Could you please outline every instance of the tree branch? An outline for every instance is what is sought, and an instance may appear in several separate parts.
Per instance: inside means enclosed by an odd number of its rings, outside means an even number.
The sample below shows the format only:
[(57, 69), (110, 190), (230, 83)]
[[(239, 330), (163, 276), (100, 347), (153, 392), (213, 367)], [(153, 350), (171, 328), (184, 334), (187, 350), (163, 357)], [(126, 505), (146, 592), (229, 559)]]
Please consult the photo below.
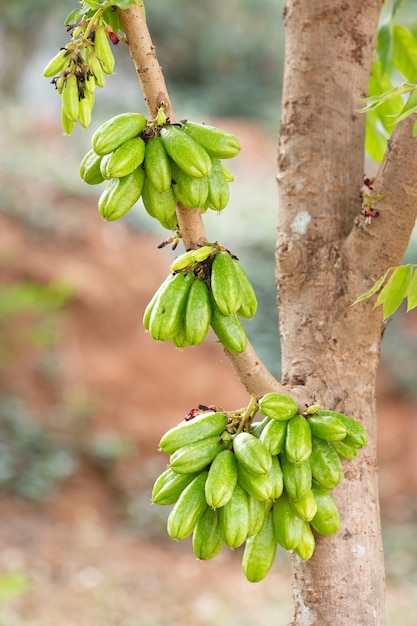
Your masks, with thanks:
[(417, 139), (412, 137), (412, 128), (417, 116), (410, 116), (397, 126), (388, 142), (387, 151), (373, 184), (375, 193), (383, 193), (385, 198), (378, 203), (379, 218), (373, 219), (371, 225), (366, 225), (363, 219), (359, 218), (347, 239), (344, 246), (348, 259), (355, 259), (355, 267), (352, 268), (352, 272), (361, 276), (364, 293), (390, 266), (400, 265), (416, 221), (417, 213), (417, 180), (415, 174), (417, 159)]
[[(120, 15), (127, 38), (131, 57), (137, 72), (144, 98), (151, 117), (155, 117), (159, 107), (163, 106), (165, 113), (172, 123), (176, 120), (165, 82), (162, 70), (157, 58), (155, 47), (152, 41), (142, 9), (137, 5), (124, 10), (119, 10)], [(289, 393), (288, 389), (279, 383), (268, 370), (256, 353), (249, 342), (246, 350), (240, 354), (232, 354), (225, 350), (226, 355), (230, 360), (239, 379), (249, 393), (259, 397), (265, 393), (272, 390), (285, 394)], [(178, 224), (185, 249), (194, 249), (208, 241), (199, 209), (191, 210), (184, 207), (179, 203), (177, 207)]]

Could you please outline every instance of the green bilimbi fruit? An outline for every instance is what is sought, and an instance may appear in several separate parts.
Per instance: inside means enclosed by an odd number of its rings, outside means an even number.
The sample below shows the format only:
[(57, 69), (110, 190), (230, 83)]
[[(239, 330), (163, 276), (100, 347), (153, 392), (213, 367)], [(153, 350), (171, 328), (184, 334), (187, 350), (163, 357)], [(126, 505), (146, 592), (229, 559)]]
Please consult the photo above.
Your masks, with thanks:
[(240, 151), (240, 146), (236, 137), (229, 133), (213, 126), (186, 121), (182, 126), (182, 130), (196, 141), (199, 145), (203, 147), (210, 156), (215, 158), (224, 159), (235, 157)]
[(184, 420), (164, 434), (159, 443), (159, 448), (168, 454), (172, 454), (177, 450), (183, 447), (211, 437), (218, 436), (225, 430), (227, 423), (227, 418), (223, 413), (210, 411), (202, 413), (189, 420)]
[(255, 292), (245, 271), (237, 259), (233, 259), (233, 263), (238, 276), (241, 299), (241, 303), (237, 313), (240, 317), (249, 318), (253, 318), (256, 313), (258, 304)]
[(279, 544), (286, 550), (294, 550), (300, 542), (302, 534), (303, 522), (296, 514), (285, 491), (284, 491), (279, 499), (275, 501), (272, 511), (273, 521), (275, 536)]
[(293, 500), (300, 500), (311, 490), (312, 478), (311, 468), (308, 460), (300, 463), (291, 463), (287, 458), (285, 452), (282, 452), (280, 456), (281, 465), (285, 489), (289, 497)]
[(185, 336), (184, 319), (181, 323), (172, 339), (173, 344), (178, 348), (181, 349), (190, 345)]
[(242, 569), (247, 579), (251, 582), (258, 582), (264, 579), (271, 567), (275, 558), (277, 546), (277, 541), (275, 537), (272, 517), (272, 513), (268, 512), (265, 516), (264, 522), (260, 531), (256, 534), (248, 538), (246, 543), (242, 560)]
[(229, 200), (230, 194), (228, 183), (225, 177), (220, 159), (213, 159), (211, 171), (208, 177), (208, 195), (206, 201), (206, 205), (213, 210), (220, 211), (226, 207)]
[(222, 167), (224, 175), (228, 183), (233, 182), (235, 181), (235, 178), (229, 169), (223, 164), (222, 163)]
[(143, 168), (139, 167), (130, 174), (122, 178), (116, 178), (111, 180), (106, 188), (101, 195), (98, 202), (98, 208), (100, 213), (105, 220), (112, 221), (119, 219), (127, 213), (134, 205), (138, 200), (142, 192), (145, 175)]
[(283, 491), (283, 485), (284, 487), (283, 478), (283, 474), (278, 456), (272, 456), (272, 464), (270, 469), (268, 472), (269, 477), (273, 488), (272, 493), (272, 499), (276, 500), (280, 497)]
[(313, 477), (319, 485), (329, 490), (334, 489), (340, 483), (343, 478), (343, 469), (338, 455), (331, 443), (315, 437), (312, 438), (312, 452), (309, 460)]
[(167, 530), (170, 537), (175, 540), (184, 539), (192, 533), (199, 519), (208, 506), (205, 499), (205, 482), (207, 478), (207, 470), (198, 474), (185, 489), (184, 489), (169, 515), (167, 522)]
[(153, 307), (149, 321), (149, 333), (156, 341), (167, 341), (172, 339), (178, 330), (183, 318), (189, 291), (194, 278), (190, 272), (176, 274), (172, 280), (168, 282), (164, 290), (160, 292)]
[(207, 244), (209, 245), (202, 246), (191, 251), (192, 252), (192, 256), (194, 261), (199, 263), (204, 261), (213, 253), (215, 248), (211, 245)]
[(241, 305), (241, 295), (239, 278), (231, 256), (227, 251), (222, 251), (216, 255), (213, 261), (211, 271), (211, 292), (218, 308), (223, 315), (231, 315), (237, 312)]
[(288, 460), (292, 463), (300, 463), (307, 460), (311, 454), (312, 446), (312, 440), (311, 431), (307, 419), (298, 414), (288, 420), (285, 445), (285, 450)]
[(79, 111), (79, 95), (77, 78), (74, 73), (66, 78), (62, 92), (62, 111), (65, 116), (74, 122), (78, 121)]
[(170, 266), (171, 271), (180, 271), (184, 269), (189, 267), (194, 264), (193, 250), (190, 250), (178, 256)]
[(91, 122), (91, 117), (92, 109), (94, 105), (94, 95), (92, 100), (87, 96), (85, 96), (79, 100), (79, 105), (78, 118), (80, 123), (83, 128), (87, 128)]
[(317, 506), (317, 511), (311, 521), (311, 526), (318, 532), (324, 535), (331, 535), (337, 532), (340, 527), (340, 515), (336, 504), (330, 492), (313, 481), (312, 490)]
[(269, 472), (262, 474), (256, 474), (247, 470), (245, 466), (238, 461), (238, 482), (245, 490), (248, 494), (257, 500), (264, 502), (273, 498), (273, 493), (274, 489)]
[(159, 192), (167, 192), (171, 187), (172, 175), (171, 166), (171, 162), (159, 137), (153, 137), (146, 143), (144, 163), (146, 174), (153, 187)]
[(146, 119), (142, 114), (138, 113), (128, 112), (113, 117), (99, 127), (92, 136), (92, 147), (97, 154), (104, 155), (114, 151), (125, 142), (139, 135), (146, 128)]
[(207, 507), (198, 520), (194, 528), (192, 539), (193, 551), (198, 559), (207, 560), (214, 558), (220, 551), (223, 545), (223, 538), (221, 532), (219, 518), (219, 512), (209, 507)]
[(290, 502), (297, 516), (302, 520), (308, 522), (312, 520), (317, 511), (317, 504), (314, 497), (312, 490), (310, 489), (302, 498), (295, 500), (289, 497)]
[(260, 438), (261, 435), (264, 429), (271, 422), (271, 418), (266, 417), (262, 420), (257, 422), (253, 422), (251, 426), (251, 434), (258, 438)]
[(170, 274), (164, 281), (157, 290), (146, 307), (144, 312), (143, 319), (143, 325), (145, 330), (149, 330), (149, 326), (150, 318), (152, 311), (155, 305), (157, 299), (160, 293), (165, 289), (167, 285), (177, 274)]
[(172, 188), (170, 188), (166, 191), (162, 192), (157, 191), (153, 186), (147, 174), (146, 173), (142, 194), (142, 201), (146, 211), (153, 218), (158, 220), (163, 227), (169, 230), (175, 230), (177, 225), (176, 206), (176, 199)]
[(190, 176), (199, 178), (208, 176), (210, 172), (212, 164), (209, 156), (203, 147), (178, 127), (170, 125), (165, 125), (160, 132), (160, 137), (165, 149), (172, 161), (176, 163), (181, 170)]
[(296, 415), (298, 411), (298, 405), (293, 399), (288, 396), (274, 392), (270, 392), (261, 397), (258, 402), (259, 410), (262, 414), (274, 419), (286, 421), (290, 419)]
[(195, 279), (190, 289), (185, 309), (184, 320), (185, 335), (187, 342), (191, 345), (196, 345), (203, 342), (209, 329), (211, 320), (211, 304), (207, 285), (202, 281)]
[(215, 333), (222, 344), (228, 351), (235, 354), (243, 352), (247, 345), (247, 337), (245, 329), (236, 314), (230, 315), (224, 315), (218, 308), (213, 298), (211, 298), (212, 310), (211, 325)]
[[(286, 434), (287, 422), (274, 420), (269, 418), (265, 418), (269, 420), (264, 427), (259, 435), (259, 439), (261, 442), (271, 455), (277, 455), (284, 449)], [(252, 430), (252, 434), (257, 435)]]
[(347, 433), (347, 430), (343, 422), (337, 417), (330, 415), (321, 415), (313, 414), (308, 420), (312, 434), (315, 436), (328, 441), (338, 441), (344, 439)]
[(177, 473), (186, 474), (200, 471), (210, 464), (221, 451), (224, 450), (224, 445), (219, 436), (213, 436), (180, 448), (173, 453), (170, 459), (169, 467)]
[(73, 130), (76, 124), (74, 120), (69, 118), (66, 114), (64, 109), (62, 106), (61, 113), (61, 121), (63, 129), (65, 134), (70, 135)]
[(238, 482), (235, 487), (231, 498), (224, 506), (218, 509), (219, 513), (220, 527), (223, 539), (226, 544), (233, 549), (238, 547), (244, 543), (248, 535), (249, 519), (248, 495)]
[(94, 35), (94, 50), (97, 56), (100, 60), (102, 65), (103, 71), (107, 74), (112, 74), (114, 69), (115, 61), (111, 48), (105, 26), (101, 25), (96, 28)]
[(45, 68), (43, 72), (43, 77), (50, 78), (54, 77), (67, 67), (68, 67), (70, 61), (69, 52), (66, 48), (62, 48), (49, 62)]
[(302, 524), (302, 529), (300, 541), (296, 548), (294, 550), (297, 555), (304, 560), (309, 560), (314, 553), (315, 545), (315, 540), (309, 522), (305, 521)]
[(249, 494), (248, 501), (249, 518), (248, 531), (248, 537), (249, 537), (258, 533), (262, 527), (265, 518), (266, 510), (266, 505), (265, 501), (259, 500), (250, 495)]
[[(108, 179), (113, 178), (120, 178), (126, 176), (135, 170), (143, 162), (145, 150), (145, 142), (139, 137), (135, 137), (129, 140), (128, 140), (112, 152), (104, 157), (102, 163), (102, 173), (104, 177)], [(103, 163), (104, 167), (104, 172), (103, 169)]]
[(231, 498), (237, 482), (237, 463), (236, 458), (232, 451), (226, 449), (220, 452), (214, 459), (209, 469), (208, 476), (205, 487), (206, 500), (209, 506), (213, 508), (219, 508), (225, 505)]
[(103, 157), (97, 154), (91, 149), (84, 157), (80, 165), (80, 175), (83, 180), (87, 183), (91, 185), (99, 184), (103, 182), (104, 178), (100, 170), (100, 164)]
[(260, 441), (250, 433), (244, 432), (240, 432), (233, 437), (233, 449), (237, 459), (241, 465), (242, 465), (249, 471), (256, 474), (265, 474), (271, 469), (272, 461), (272, 457)]
[(101, 62), (92, 50), (88, 54), (88, 64), (93, 75), (96, 83), (99, 88), (104, 87), (105, 83), (105, 78)]
[(208, 194), (208, 177), (199, 177), (197, 178), (189, 175), (179, 168), (175, 163), (171, 163), (173, 185), (172, 183), (172, 188), (178, 201), (182, 203), (185, 208), (192, 209), (197, 208), (203, 205), (206, 201)]
[(336, 451), (339, 457), (343, 459), (350, 460), (355, 459), (358, 453), (358, 448), (348, 445), (343, 441), (331, 441), (333, 447)]
[(363, 447), (367, 445), (367, 435), (363, 426), (355, 419), (334, 411), (326, 410), (318, 410), (315, 415), (329, 415), (337, 418), (342, 421), (347, 430), (347, 435), (343, 442), (358, 448)]
[(152, 502), (161, 505), (167, 505), (174, 504), (178, 499), (185, 487), (198, 475), (197, 473), (183, 474), (178, 474), (169, 468), (160, 475), (154, 484), (151, 498)]

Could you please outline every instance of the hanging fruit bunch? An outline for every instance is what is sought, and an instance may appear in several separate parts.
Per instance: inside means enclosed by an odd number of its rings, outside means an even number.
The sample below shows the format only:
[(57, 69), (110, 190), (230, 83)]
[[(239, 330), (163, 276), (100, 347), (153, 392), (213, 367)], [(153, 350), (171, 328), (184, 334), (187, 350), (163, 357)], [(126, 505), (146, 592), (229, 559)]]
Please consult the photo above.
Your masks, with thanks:
[(80, 167), (80, 175), (87, 184), (98, 184), (106, 180), (110, 182), (100, 197), (98, 205), (100, 213), (105, 220), (113, 221), (125, 215), (141, 197), (147, 213), (158, 221), (165, 229), (175, 230), (177, 225), (176, 210), (177, 202), (190, 209), (200, 208), (203, 212), (209, 208), (216, 211), (222, 211), (229, 201), (229, 182), (233, 181), (233, 176), (220, 160), (236, 156), (240, 150), (239, 141), (231, 134), (214, 126), (186, 121), (174, 125), (169, 123), (161, 106), (155, 119), (149, 121), (140, 113), (129, 112), (115, 116), (100, 126), (92, 136), (92, 149), (85, 155)]
[(257, 298), (248, 276), (236, 257), (218, 243), (214, 243), (189, 251), (178, 257), (171, 265), (171, 273), (156, 292), (145, 310), (143, 322), (145, 328), (156, 341), (171, 341), (179, 348), (203, 343), (210, 326), (226, 349), (233, 353), (243, 352), (247, 344), (247, 335), (239, 317), (253, 318), (257, 309)]
[[(117, 45), (121, 36), (121, 26), (118, 12), (111, 3), (84, 2), (82, 8), (72, 11), (65, 22), (72, 38), (53, 58), (46, 66), (43, 73), (44, 77), (52, 78), (52, 82), (62, 99), (61, 119), (63, 128), (66, 134), (71, 134), (78, 120), (83, 127), (89, 127), (91, 120), (91, 116), (95, 100), (95, 92), (96, 86), (102, 88), (105, 83), (105, 76), (113, 73), (115, 62), (111, 44)], [(117, 3), (128, 6), (133, 5), (133, 1), (128, 0)]]
[[(191, 411), (180, 424), (166, 432), (160, 441), (159, 448), (170, 456), (168, 468), (155, 482), (152, 493), (152, 503), (174, 506), (168, 517), (167, 532), (174, 541), (192, 536), (193, 551), (199, 559), (213, 559), (225, 544), (233, 549), (245, 544), (242, 561), (243, 572), (249, 581), (258, 582), (264, 578), (272, 566), (278, 545), (305, 560), (311, 559), (315, 546), (315, 534), (332, 535), (340, 529), (340, 519), (337, 506), (330, 492), (340, 483), (343, 477), (342, 459), (353, 459), (367, 442), (366, 434), (360, 423), (345, 415), (313, 406), (300, 415), (296, 402), (287, 396), (271, 392), (257, 400), (253, 396), (247, 408), (232, 412), (226, 412), (217, 407), (200, 407)], [(261, 422), (252, 422), (258, 410), (264, 417)]]

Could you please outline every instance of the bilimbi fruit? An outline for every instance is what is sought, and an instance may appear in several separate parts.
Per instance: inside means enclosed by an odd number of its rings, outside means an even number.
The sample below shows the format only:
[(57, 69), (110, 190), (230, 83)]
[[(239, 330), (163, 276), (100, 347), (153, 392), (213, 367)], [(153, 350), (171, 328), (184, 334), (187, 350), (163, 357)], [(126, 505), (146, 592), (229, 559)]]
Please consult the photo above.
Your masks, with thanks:
[(229, 352), (238, 353), (245, 351), (248, 337), (239, 317), (254, 317), (257, 307), (257, 299), (249, 278), (237, 259), (228, 251), (217, 243), (212, 243), (186, 252), (175, 259), (171, 266), (172, 272), (157, 291), (146, 308), (143, 318), (144, 327), (156, 341), (171, 341), (179, 348), (198, 344), (204, 341), (211, 325), (220, 342)]
[[(343, 478), (342, 466), (338, 449), (340, 443), (356, 452), (367, 443), (366, 432), (358, 421), (339, 413), (314, 408), (311, 412), (299, 413), (297, 404), (288, 396), (272, 392), (261, 397), (248, 408), (227, 413), (218, 407), (200, 407), (191, 411), (182, 422), (168, 431), (160, 440), (159, 448), (170, 456), (168, 467), (155, 482), (152, 493), (152, 503), (174, 505), (168, 519), (168, 535), (176, 540), (192, 536), (193, 550), (198, 559), (213, 559), (224, 545), (234, 549), (244, 544), (242, 567), (245, 577), (252, 582), (262, 581), (272, 566), (278, 547), (295, 553), (306, 561), (314, 552), (316, 534), (331, 535), (339, 531), (340, 517), (336, 503), (330, 492)], [(257, 410), (265, 415), (261, 422), (251, 422)]]
[[(176, 205), (180, 203), (186, 208), (205, 211), (209, 208), (219, 212), (226, 207), (229, 199), (229, 183), (234, 178), (229, 176), (217, 155), (222, 154), (224, 159), (236, 156), (240, 150), (239, 143), (233, 135), (215, 127), (189, 122), (185, 124), (169, 124), (161, 108), (155, 119), (147, 121), (141, 113), (127, 112), (111, 118), (97, 129), (92, 138), (91, 149), (85, 156), (80, 167), (80, 175), (87, 184), (97, 184), (110, 179), (112, 193), (104, 191), (99, 203), (100, 214), (109, 221), (122, 217), (141, 198), (146, 212), (168, 230), (177, 230)], [(136, 183), (117, 184), (111, 181), (129, 176), (136, 170), (141, 170), (143, 183), (138, 197)], [(82, 103), (76, 96), (73, 82), (72, 108), (66, 105), (66, 116), (74, 125), (78, 114), (74, 109)], [(122, 207), (114, 206), (120, 202), (120, 195), (112, 192), (120, 187), (128, 190)], [(253, 317), (251, 305), (241, 311), (243, 317)], [(98, 30), (96, 36), (104, 37), (106, 31)], [(137, 181), (139, 176), (131, 176), (130, 180)], [(218, 142), (217, 153), (212, 147)], [(249, 295), (253, 298), (253, 293), (249, 288)], [(204, 146), (211, 145), (208, 152)], [(198, 142), (201, 135), (203, 144)]]

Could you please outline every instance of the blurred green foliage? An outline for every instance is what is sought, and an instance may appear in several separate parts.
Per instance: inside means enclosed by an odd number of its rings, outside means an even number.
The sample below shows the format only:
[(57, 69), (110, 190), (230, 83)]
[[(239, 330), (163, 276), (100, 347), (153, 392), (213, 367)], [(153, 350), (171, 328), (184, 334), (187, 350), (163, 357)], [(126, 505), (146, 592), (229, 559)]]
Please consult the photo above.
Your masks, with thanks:
[(4, 396), (0, 396), (0, 488), (7, 492), (30, 500), (41, 501), (48, 497), (60, 484), (64, 480), (73, 474), (77, 466), (77, 457), (72, 451), (54, 438), (48, 425), (43, 425), (41, 420), (30, 411), (23, 400), (19, 398)]
[(72, 295), (71, 289), (67, 285), (56, 283), (48, 285), (44, 285), (34, 281), (18, 281), (0, 285), (0, 368), (13, 362), (18, 358), (21, 350), (25, 350), (29, 346), (41, 348), (53, 347), (59, 339), (60, 323), (58, 312), (70, 299)]

